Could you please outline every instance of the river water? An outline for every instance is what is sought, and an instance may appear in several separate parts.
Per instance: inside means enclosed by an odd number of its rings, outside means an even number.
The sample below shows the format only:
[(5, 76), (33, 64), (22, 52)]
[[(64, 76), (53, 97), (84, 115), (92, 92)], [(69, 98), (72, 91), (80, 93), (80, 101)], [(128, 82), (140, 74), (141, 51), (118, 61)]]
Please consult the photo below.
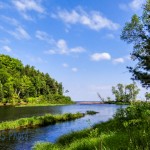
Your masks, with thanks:
[(81, 130), (85, 128), (88, 128), (95, 124), (100, 122), (104, 122), (112, 118), (117, 109), (121, 107), (127, 107), (113, 104), (94, 104), (90, 105), (82, 104), (84, 105), (75, 104), (73, 105), (56, 106), (30, 107), (0, 107), (0, 122), (8, 120), (14, 120), (19, 118), (35, 116), (43, 115), (46, 113), (56, 114), (60, 114), (67, 113), (67, 112), (74, 113), (79, 112), (84, 113), (88, 110), (91, 110), (99, 112), (95, 115), (86, 115), (85, 117), (72, 121), (54, 124), (55, 125), (50, 125), (45, 127), (35, 128), (30, 129), (14, 130), (8, 131), (6, 136), (5, 134), (6, 132), (0, 132), (0, 150), (30, 150), (34, 144), (38, 141), (42, 141), (55, 142), (61, 135), (69, 133), (74, 131)]

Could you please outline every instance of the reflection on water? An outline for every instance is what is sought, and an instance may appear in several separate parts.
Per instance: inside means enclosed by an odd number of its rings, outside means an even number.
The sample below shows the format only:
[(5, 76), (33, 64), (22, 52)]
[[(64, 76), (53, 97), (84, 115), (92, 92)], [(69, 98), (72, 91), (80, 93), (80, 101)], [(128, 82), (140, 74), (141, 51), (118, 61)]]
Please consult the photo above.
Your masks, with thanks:
[(99, 112), (98, 114), (92, 116), (88, 115), (82, 118), (73, 121), (61, 123), (57, 123), (57, 124), (39, 128), (27, 129), (16, 131), (8, 131), (6, 135), (4, 131), (0, 133), (0, 149), (11, 150), (21, 150), (19, 149), (25, 150), (29, 150), (33, 146), (35, 142), (40, 141), (46, 141), (55, 142), (57, 138), (64, 134), (74, 131), (75, 131), (90, 127), (90, 126), (102, 121), (106, 121), (111, 118), (118, 108), (126, 106), (122, 106), (110, 104), (97, 104), (95, 105), (76, 105), (56, 106), (36, 107), (26, 107), (20, 108), (10, 107), (0, 108), (0, 121), (7, 120), (11, 120), (16, 119), (22, 117), (26, 117), (42, 115), (46, 113), (59, 114), (69, 112), (73, 113), (80, 112), (84, 113), (88, 110), (93, 110)]

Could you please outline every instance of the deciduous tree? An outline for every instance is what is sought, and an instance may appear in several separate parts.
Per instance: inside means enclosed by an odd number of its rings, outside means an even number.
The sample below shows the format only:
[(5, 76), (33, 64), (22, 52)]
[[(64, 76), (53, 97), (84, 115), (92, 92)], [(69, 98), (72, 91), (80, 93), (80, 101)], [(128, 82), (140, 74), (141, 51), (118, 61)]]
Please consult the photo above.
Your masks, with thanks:
[(131, 57), (133, 61), (136, 61), (136, 65), (133, 67), (128, 67), (129, 70), (132, 74), (132, 79), (135, 80), (139, 80), (141, 83), (143, 87), (149, 88), (150, 86), (150, 0), (147, 0), (146, 4), (143, 7), (143, 13), (141, 17), (137, 16), (138, 15), (133, 15), (131, 21), (126, 23), (124, 28), (122, 32), (121, 39), (127, 42), (128, 43), (132, 43), (133, 45), (133, 51), (131, 55), (133, 57)]

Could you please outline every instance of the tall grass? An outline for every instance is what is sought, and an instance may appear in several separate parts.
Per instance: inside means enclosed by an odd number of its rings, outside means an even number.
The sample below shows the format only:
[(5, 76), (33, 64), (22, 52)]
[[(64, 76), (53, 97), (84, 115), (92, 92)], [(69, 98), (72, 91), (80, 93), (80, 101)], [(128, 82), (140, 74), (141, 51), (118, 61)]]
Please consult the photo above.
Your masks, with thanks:
[(43, 116), (34, 117), (28, 118), (23, 118), (16, 120), (12, 121), (8, 121), (0, 123), (0, 130), (19, 129), (20, 128), (27, 128), (39, 126), (43, 126), (57, 123), (58, 122), (62, 122), (72, 120), (83, 117), (85, 115), (82, 113), (77, 113), (75, 114), (67, 113), (65, 114), (59, 115), (55, 115), (47, 114)]
[(137, 103), (133, 103), (132, 105), (125, 109), (119, 109), (114, 116), (114, 118), (106, 122), (95, 125), (93, 128), (71, 133), (63, 136), (59, 138), (55, 144), (47, 143), (38, 143), (32, 148), (35, 150), (63, 150), (116, 150), (149, 150), (150, 148), (150, 103), (139, 102)]

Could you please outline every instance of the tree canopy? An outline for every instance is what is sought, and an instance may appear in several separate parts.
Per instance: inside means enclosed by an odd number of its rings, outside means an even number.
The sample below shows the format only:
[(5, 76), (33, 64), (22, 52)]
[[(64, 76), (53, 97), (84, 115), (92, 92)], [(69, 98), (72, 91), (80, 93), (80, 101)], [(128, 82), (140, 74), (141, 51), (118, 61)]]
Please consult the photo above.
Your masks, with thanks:
[(113, 85), (112, 89), (112, 93), (114, 94), (116, 102), (127, 102), (136, 101), (136, 98), (140, 90), (141, 89), (138, 89), (137, 85), (134, 83), (126, 85), (120, 84), (119, 82), (115, 88)]
[(143, 13), (141, 17), (137, 16), (136, 14), (132, 16), (132, 17), (131, 21), (126, 23), (124, 28), (122, 32), (121, 39), (127, 42), (128, 43), (132, 43), (133, 45), (133, 51), (131, 55), (132, 60), (135, 61), (136, 61), (136, 65), (133, 67), (128, 67), (129, 70), (132, 74), (132, 79), (135, 80), (139, 80), (141, 83), (143, 87), (149, 88), (150, 86), (150, 0), (147, 0), (146, 4), (143, 7)]
[(47, 99), (49, 101), (53, 99), (55, 94), (55, 100), (59, 100), (63, 95), (63, 88), (62, 83), (58, 83), (55, 79), (51, 78), (49, 74), (48, 73), (44, 74), (44, 73), (37, 70), (32, 66), (26, 65), (25, 67), (20, 60), (11, 57), (7, 55), (2, 55), (1, 53), (0, 58), (0, 102), (4, 101), (9, 102), (15, 99), (19, 101), (21, 99), (27, 100), (29, 98), (36, 98), (44, 95), (43, 99)]

